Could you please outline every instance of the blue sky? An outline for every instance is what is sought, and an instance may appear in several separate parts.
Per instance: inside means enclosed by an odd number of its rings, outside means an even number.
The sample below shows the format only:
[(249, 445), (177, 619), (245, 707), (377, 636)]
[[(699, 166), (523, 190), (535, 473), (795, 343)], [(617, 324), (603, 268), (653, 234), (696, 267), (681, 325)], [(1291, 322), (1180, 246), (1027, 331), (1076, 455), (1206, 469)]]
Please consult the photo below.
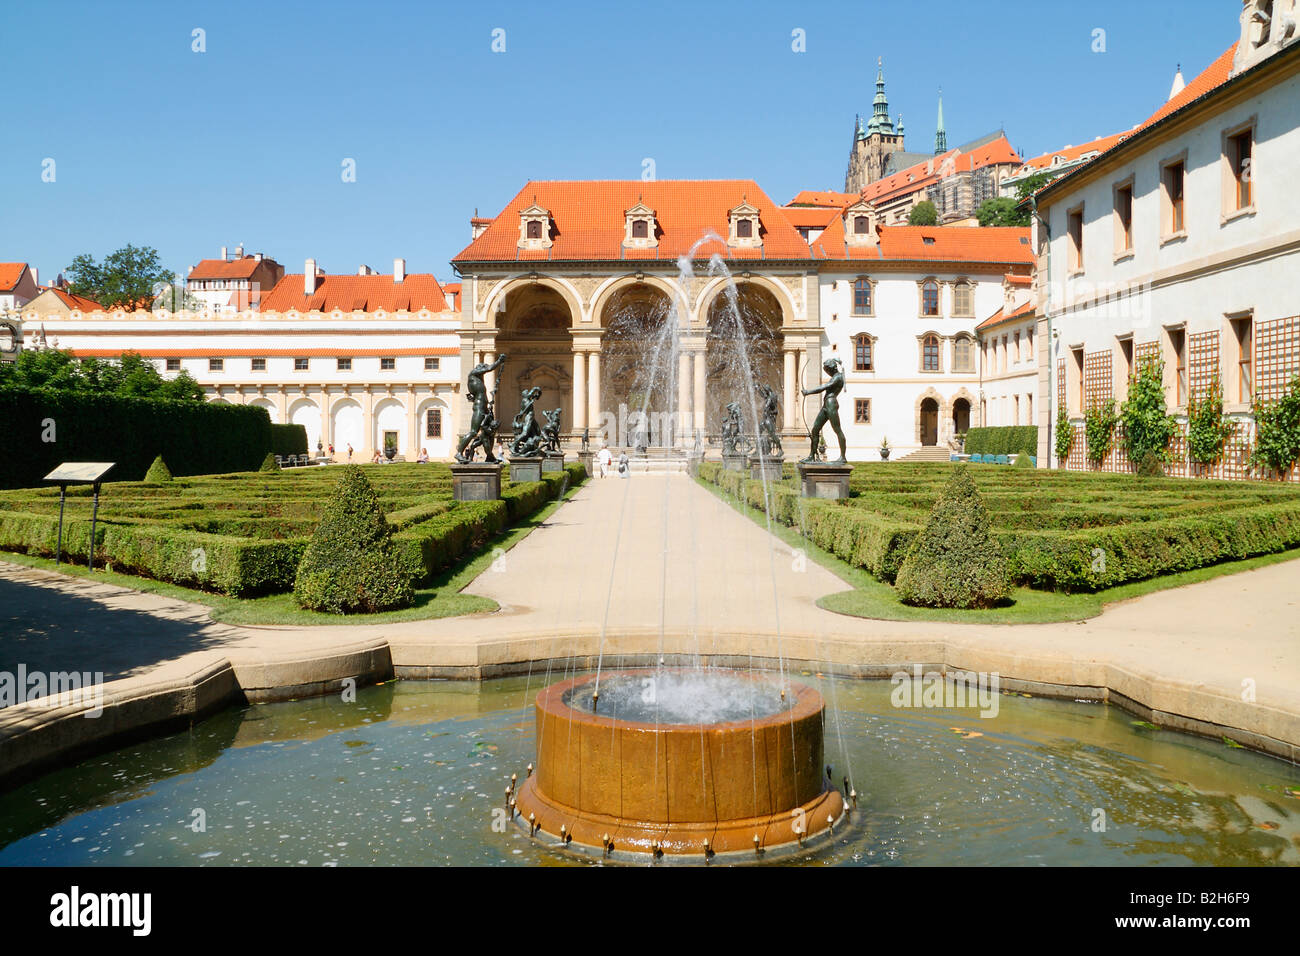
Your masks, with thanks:
[[(1236, 39), (1239, 3), (1232, 0), (1061, 3), (893, 2), (415, 3), (134, 2), (10, 3), (0, 83), (7, 95), (6, 147), (0, 151), (0, 261), (29, 261), (47, 282), (79, 252), (101, 256), (127, 243), (154, 246), (176, 272), (239, 242), (298, 271), (310, 255), (330, 272), (353, 272), (363, 262), (385, 272), (402, 255), (409, 271), (453, 277), (448, 262), (467, 242), (472, 213), (495, 214), (529, 179), (640, 178), (644, 158), (653, 158), (658, 178), (753, 178), (780, 204), (804, 188), (841, 189), (855, 111), (870, 114), (878, 55), (883, 57), (891, 113), (904, 115), (909, 150), (932, 151), (938, 87), (942, 86), (950, 146), (1001, 127), (1025, 157), (1127, 128), (1148, 116), (1166, 96), (1178, 62), (1189, 80)], [(343, 160), (355, 160), (356, 182), (342, 182)], [(505, 30), (505, 53), (491, 50), (496, 28)], [(206, 52), (193, 52), (193, 30), (203, 29)], [(42, 182), (44, 160), (54, 159), (55, 182)], [(795, 29), (804, 31), (806, 52), (791, 50)], [(1097, 29), (1105, 30), (1105, 52), (1092, 52)]]

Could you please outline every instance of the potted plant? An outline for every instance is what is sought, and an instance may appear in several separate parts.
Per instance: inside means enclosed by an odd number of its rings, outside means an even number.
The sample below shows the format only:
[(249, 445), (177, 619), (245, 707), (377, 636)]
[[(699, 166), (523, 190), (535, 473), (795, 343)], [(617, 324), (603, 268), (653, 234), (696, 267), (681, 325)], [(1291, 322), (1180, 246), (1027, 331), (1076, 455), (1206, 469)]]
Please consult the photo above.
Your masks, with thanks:
[(397, 447), (395, 441), (390, 437), (385, 442), (384, 453), (386, 458), (391, 462), (397, 454)]
[(891, 450), (886, 435), (886, 437), (882, 437), (879, 453), (882, 461), (888, 461)]

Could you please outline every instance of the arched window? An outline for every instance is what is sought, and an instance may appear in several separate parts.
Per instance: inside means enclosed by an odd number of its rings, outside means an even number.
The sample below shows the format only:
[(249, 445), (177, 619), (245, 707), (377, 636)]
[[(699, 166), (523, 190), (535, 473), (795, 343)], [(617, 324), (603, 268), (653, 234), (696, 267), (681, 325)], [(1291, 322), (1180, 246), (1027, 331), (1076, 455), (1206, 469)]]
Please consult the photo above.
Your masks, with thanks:
[(973, 316), (973, 289), (971, 283), (965, 280), (959, 280), (954, 287), (953, 315), (966, 317)]
[(638, 239), (643, 239), (648, 238), (648, 221), (641, 219), (632, 221), (632, 237)]
[(922, 341), (922, 371), (940, 371), (940, 345), (938, 336), (934, 334), (927, 334)]
[(961, 372), (974, 372), (972, 340), (967, 336), (961, 335), (954, 340), (954, 371)]
[(926, 316), (939, 316), (939, 286), (937, 281), (931, 279), (925, 281), (922, 285), (922, 314)]
[(872, 311), (872, 292), (870, 279), (860, 278), (853, 283), (853, 315), (870, 315)]
[(854, 337), (854, 371), (873, 371), (873, 345), (871, 337), (865, 333)]
[(538, 220), (531, 220), (527, 222), (526, 231), (526, 235), (528, 239), (542, 239), (542, 223)]
[(751, 219), (738, 219), (736, 222), (736, 236), (739, 238), (752, 238), (753, 234), (753, 224)]
[(859, 215), (854, 217), (853, 224), (853, 231), (855, 235), (865, 235), (869, 233), (870, 223), (869, 217), (864, 215)]

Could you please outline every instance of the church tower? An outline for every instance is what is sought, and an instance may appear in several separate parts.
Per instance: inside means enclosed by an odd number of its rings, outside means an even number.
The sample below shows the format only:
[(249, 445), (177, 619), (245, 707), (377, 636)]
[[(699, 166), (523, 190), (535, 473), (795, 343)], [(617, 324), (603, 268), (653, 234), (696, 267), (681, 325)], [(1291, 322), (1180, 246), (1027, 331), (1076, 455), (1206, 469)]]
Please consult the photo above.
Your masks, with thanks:
[(942, 91), (940, 87), (939, 93), (937, 126), (934, 151), (935, 155), (940, 155), (944, 153), (948, 150), (942, 103)]
[(878, 60), (878, 71), (871, 115), (864, 128), (860, 115), (856, 118), (854, 138), (846, 173), (845, 192), (859, 192), (869, 184), (884, 177), (889, 157), (893, 153), (904, 149), (903, 129), (900, 121), (897, 130), (890, 116), (883, 75), (883, 58)]

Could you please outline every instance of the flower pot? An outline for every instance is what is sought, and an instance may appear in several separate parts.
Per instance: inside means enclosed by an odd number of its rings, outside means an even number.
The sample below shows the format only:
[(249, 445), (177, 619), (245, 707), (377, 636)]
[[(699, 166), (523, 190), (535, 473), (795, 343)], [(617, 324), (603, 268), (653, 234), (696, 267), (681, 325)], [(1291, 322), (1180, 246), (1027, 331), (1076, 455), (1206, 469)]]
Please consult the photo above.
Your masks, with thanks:
[(384, 450), (384, 456), (390, 461), (394, 460), (397, 450), (396, 446), (386, 446)]
[(880, 456), (882, 461), (888, 461), (891, 451), (891, 449), (887, 447), (882, 447), (880, 450)]

